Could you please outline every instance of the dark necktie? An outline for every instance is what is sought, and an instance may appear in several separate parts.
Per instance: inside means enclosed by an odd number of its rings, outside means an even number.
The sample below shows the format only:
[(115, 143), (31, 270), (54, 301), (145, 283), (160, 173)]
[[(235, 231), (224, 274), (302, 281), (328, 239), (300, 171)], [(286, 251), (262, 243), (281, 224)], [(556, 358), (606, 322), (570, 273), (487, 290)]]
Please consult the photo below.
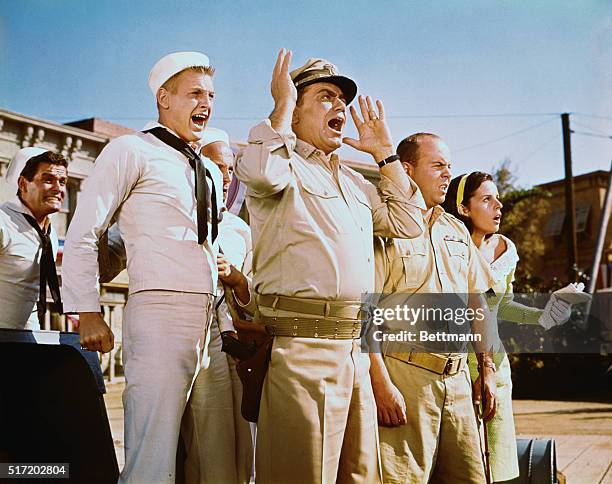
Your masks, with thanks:
[(51, 295), (58, 312), (63, 313), (58, 278), (52, 248), (51, 240), (49, 235), (51, 227), (50, 224), (46, 233), (41, 229), (34, 217), (28, 214), (23, 214), (28, 223), (35, 229), (39, 236), (41, 243), (41, 249), (39, 285), (39, 299), (37, 303), (37, 311), (39, 322), (42, 329), (46, 310), (46, 287), (48, 282)]
[[(160, 127), (156, 127), (143, 132), (152, 134), (165, 143), (186, 156), (195, 175), (195, 193), (197, 204), (197, 215), (198, 243), (203, 244), (208, 235), (208, 206), (211, 205), (211, 211), (212, 241), (214, 242), (218, 234), (218, 211), (215, 185), (211, 175), (204, 165), (199, 155), (183, 140), (174, 135), (164, 128)], [(209, 192), (208, 184), (206, 178), (211, 179), (212, 195)]]

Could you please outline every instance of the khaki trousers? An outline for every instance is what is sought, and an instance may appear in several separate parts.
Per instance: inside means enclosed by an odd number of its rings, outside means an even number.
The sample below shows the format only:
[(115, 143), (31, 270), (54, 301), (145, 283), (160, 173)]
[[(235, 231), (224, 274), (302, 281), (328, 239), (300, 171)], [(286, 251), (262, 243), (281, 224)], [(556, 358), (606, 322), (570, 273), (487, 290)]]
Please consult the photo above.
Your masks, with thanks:
[(485, 479), (482, 449), (475, 412), (472, 403), (471, 384), (467, 368), (452, 376), (443, 376), (386, 356), (384, 360), (392, 381), (402, 394), (406, 402), (407, 424), (394, 428), (379, 427), (383, 477), (385, 483), (483, 483)]
[(360, 340), (339, 340), (308, 338), (275, 337), (270, 364), (264, 385), (257, 428), (256, 477), (258, 484), (308, 483), (380, 483), (380, 474), (376, 409), (369, 377), (369, 357), (360, 351)]
[(189, 484), (202, 483), (218, 484), (248, 483), (252, 472), (253, 456), (253, 448), (251, 432), (248, 422), (242, 418), (240, 411), (242, 388), (233, 360), (221, 351), (222, 343), (217, 323), (213, 322), (210, 329), (211, 340), (207, 350), (210, 356), (210, 363), (207, 369), (200, 372), (195, 380), (190, 399), (190, 412), (185, 413), (181, 430), (186, 449), (185, 482)]
[(130, 295), (126, 308), (123, 329), (123, 356), (126, 385), (123, 395), (125, 440), (125, 464), (119, 483), (174, 483), (176, 476), (176, 454), (182, 416), (187, 406), (192, 385), (203, 364), (203, 353), (206, 347), (212, 304), (212, 295), (167, 291), (145, 291)]

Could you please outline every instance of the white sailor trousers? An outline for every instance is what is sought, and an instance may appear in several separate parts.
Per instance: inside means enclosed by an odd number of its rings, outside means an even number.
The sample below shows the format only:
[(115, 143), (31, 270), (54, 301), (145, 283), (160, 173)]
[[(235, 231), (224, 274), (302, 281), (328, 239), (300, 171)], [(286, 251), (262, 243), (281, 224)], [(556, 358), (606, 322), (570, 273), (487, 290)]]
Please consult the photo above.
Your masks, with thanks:
[(119, 483), (174, 483), (176, 478), (176, 455), (182, 417), (187, 407), (192, 386), (199, 370), (206, 366), (207, 362), (203, 356), (208, 341), (212, 301), (212, 295), (172, 291), (150, 290), (130, 295), (126, 306), (123, 329), (123, 357), (126, 385), (123, 393), (125, 444), (125, 464)]

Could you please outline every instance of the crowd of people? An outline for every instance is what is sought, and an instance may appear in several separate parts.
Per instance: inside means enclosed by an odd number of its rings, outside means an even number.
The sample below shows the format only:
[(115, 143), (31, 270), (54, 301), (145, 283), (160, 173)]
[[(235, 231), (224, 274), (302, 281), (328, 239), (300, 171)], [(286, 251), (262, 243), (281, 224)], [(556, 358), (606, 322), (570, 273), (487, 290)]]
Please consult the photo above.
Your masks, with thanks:
[[(80, 342), (87, 351), (109, 352), (115, 337), (100, 312), (100, 286), (127, 265), (130, 289), (123, 322), (125, 464), (119, 482), (169, 482), (280, 483), (381, 482), (501, 482), (519, 476), (512, 410), (510, 364), (497, 335), (497, 317), (523, 324), (562, 324), (569, 319), (571, 306), (553, 295), (544, 309), (526, 307), (513, 300), (512, 286), (519, 253), (510, 239), (498, 234), (503, 206), (491, 175), (477, 171), (452, 178), (451, 150), (441, 137), (432, 133), (412, 133), (395, 146), (381, 101), (357, 94), (357, 84), (325, 59), (313, 58), (291, 71), (292, 52), (281, 48), (272, 72), (273, 113), (250, 130), (246, 147), (234, 158), (227, 134), (208, 125), (214, 108), (214, 70), (205, 54), (182, 51), (165, 56), (154, 65), (147, 81), (157, 105), (158, 119), (137, 132), (115, 138), (101, 152), (83, 188), (65, 239), (61, 294), (54, 262), (58, 238), (48, 217), (63, 206), (69, 165), (63, 156), (40, 148), (21, 149), (12, 160), (6, 179), (17, 187), (16, 198), (0, 206), (0, 328), (39, 329), (46, 310), (48, 285), (57, 310), (79, 315)], [(364, 300), (384, 306), (420, 304), (422, 295), (453, 294), (483, 318), (471, 320), (472, 346), (438, 350), (397, 339), (363, 345), (369, 325)], [(236, 372), (242, 358), (223, 353), (235, 340), (252, 349), (267, 344), (263, 382), (257, 399), (256, 426), (243, 419), (243, 388)], [(343, 144), (370, 155), (381, 171), (377, 187), (343, 163), (334, 152)], [(245, 185), (249, 224), (225, 208), (229, 186)], [(349, 115), (358, 131), (357, 139), (342, 137)], [(403, 331), (402, 321), (387, 321), (386, 332)]]

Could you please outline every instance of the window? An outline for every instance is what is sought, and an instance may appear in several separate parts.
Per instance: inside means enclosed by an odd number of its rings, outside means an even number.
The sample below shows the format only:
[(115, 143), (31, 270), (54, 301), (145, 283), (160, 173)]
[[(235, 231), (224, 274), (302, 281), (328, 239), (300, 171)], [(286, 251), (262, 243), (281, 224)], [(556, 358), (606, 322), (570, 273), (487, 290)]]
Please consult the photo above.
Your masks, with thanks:
[[(560, 236), (565, 224), (565, 209), (557, 209), (552, 212), (547, 219), (543, 233), (545, 237)], [(591, 207), (590, 204), (580, 204), (576, 206), (576, 232), (578, 233), (585, 232)]]
[(549, 216), (547, 221), (543, 232), (543, 236), (548, 237), (557, 236), (561, 234), (565, 218), (565, 211), (561, 209), (553, 211)]
[(576, 207), (576, 232), (578, 233), (585, 232), (587, 227), (588, 217), (590, 210), (590, 204), (581, 204)]

